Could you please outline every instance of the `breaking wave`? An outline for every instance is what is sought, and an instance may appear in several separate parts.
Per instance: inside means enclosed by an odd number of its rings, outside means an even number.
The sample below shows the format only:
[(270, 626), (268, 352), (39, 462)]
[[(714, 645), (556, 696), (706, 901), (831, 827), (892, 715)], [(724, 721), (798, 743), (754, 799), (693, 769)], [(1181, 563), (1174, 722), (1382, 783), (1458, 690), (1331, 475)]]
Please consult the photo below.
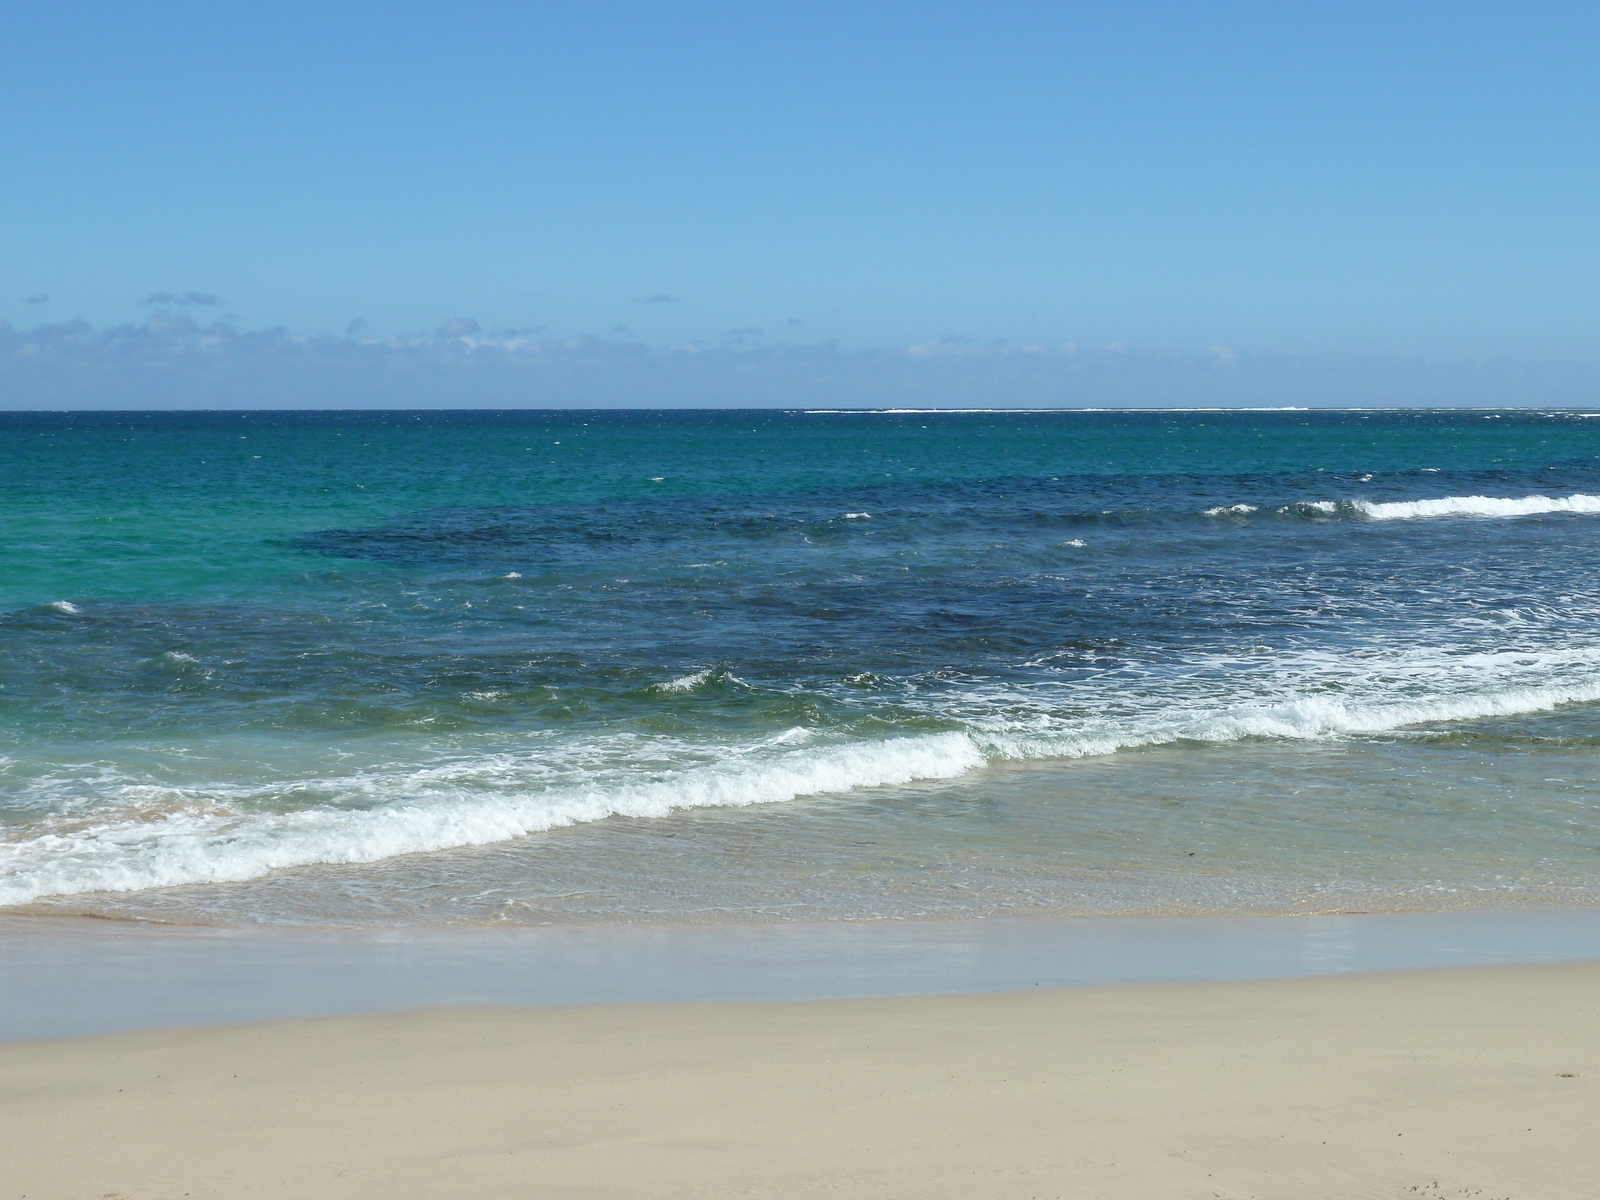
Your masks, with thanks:
[[(795, 747), (811, 738), (781, 735), (751, 746), (720, 748), (721, 759), (667, 768), (600, 771), (554, 781), (543, 755), (499, 753), (408, 770), (383, 769), (338, 778), (254, 786), (155, 787), (130, 780), (106, 790), (124, 795), (91, 821), (57, 822), (0, 845), (0, 905), (15, 905), (46, 896), (248, 880), (281, 869), (314, 864), (362, 864), (403, 855), (494, 843), (573, 824), (615, 817), (656, 818), (684, 809), (757, 805), (960, 776), (994, 762), (1095, 757), (1133, 748), (1188, 742), (1223, 743), (1254, 739), (1301, 740), (1387, 732), (1417, 725), (1548, 711), (1568, 703), (1600, 701), (1600, 678), (1591, 670), (1565, 684), (1492, 688), (1464, 694), (1391, 698), (1304, 694), (1272, 703), (1238, 704), (1210, 710), (1182, 707), (1106, 719), (1069, 719), (1041, 713), (1009, 718), (970, 719), (953, 731)], [(286, 797), (321, 796), (311, 807), (283, 812)], [(687, 692), (713, 673), (703, 672), (671, 682)]]
[[(1565, 497), (1538, 495), (1516, 498), (1495, 497), (1479, 495), (1387, 502), (1362, 499), (1342, 500), (1307, 500), (1293, 501), (1274, 510), (1280, 515), (1307, 517), (1333, 517), (1341, 514), (1369, 520), (1401, 520), (1457, 516), (1467, 517), (1502, 518), (1559, 513), (1600, 514), (1600, 496), (1576, 493)], [(1200, 514), (1208, 517), (1244, 516), (1260, 511), (1258, 506), (1245, 503), (1209, 507)]]
[(1479, 495), (1410, 501), (1390, 502), (1353, 501), (1352, 506), (1360, 515), (1373, 520), (1413, 519), (1448, 516), (1511, 517), (1555, 513), (1600, 513), (1600, 496), (1577, 493), (1566, 497), (1554, 497), (1539, 495), (1517, 498), (1499, 498)]
[[(129, 818), (0, 844), (0, 905), (15, 905), (43, 896), (247, 880), (280, 869), (317, 863), (360, 864), (413, 853), (488, 844), (563, 826), (613, 817), (657, 818), (681, 809), (774, 803), (802, 796), (957, 776), (983, 764), (984, 758), (969, 737), (953, 733), (788, 752), (758, 766), (727, 764), (669, 773), (663, 778), (599, 787), (572, 785), (535, 789), (517, 756), (499, 755), (399, 775), (380, 773), (314, 783), (346, 801), (293, 812), (250, 814), (244, 804), (265, 799), (258, 789), (236, 789), (163, 812), (146, 811)], [(369, 808), (350, 808), (347, 804), (372, 793), (394, 797)]]

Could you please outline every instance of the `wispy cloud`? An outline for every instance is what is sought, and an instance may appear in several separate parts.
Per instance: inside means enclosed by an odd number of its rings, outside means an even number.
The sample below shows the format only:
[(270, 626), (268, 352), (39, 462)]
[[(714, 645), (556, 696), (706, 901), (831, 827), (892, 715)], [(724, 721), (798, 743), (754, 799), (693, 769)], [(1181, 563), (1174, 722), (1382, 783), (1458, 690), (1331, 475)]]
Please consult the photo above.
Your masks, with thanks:
[(37, 293), (22, 298), (23, 303), (31, 305), (40, 305), (49, 303), (50, 299), (49, 294)]
[(224, 302), (215, 294), (190, 291), (183, 293), (158, 292), (147, 295), (141, 303), (145, 305), (174, 306), (195, 306), (210, 307), (221, 306)]
[(481, 325), (477, 320), (465, 317), (454, 317), (442, 323), (437, 332), (437, 336), (447, 339), (468, 337), (481, 331)]
[(939, 357), (966, 356), (982, 353), (985, 349), (977, 338), (955, 334), (946, 334), (936, 340), (914, 344), (906, 348), (906, 353), (914, 357)]
[(140, 328), (141, 332), (154, 337), (183, 338), (199, 332), (199, 326), (186, 315), (157, 312), (150, 317)]

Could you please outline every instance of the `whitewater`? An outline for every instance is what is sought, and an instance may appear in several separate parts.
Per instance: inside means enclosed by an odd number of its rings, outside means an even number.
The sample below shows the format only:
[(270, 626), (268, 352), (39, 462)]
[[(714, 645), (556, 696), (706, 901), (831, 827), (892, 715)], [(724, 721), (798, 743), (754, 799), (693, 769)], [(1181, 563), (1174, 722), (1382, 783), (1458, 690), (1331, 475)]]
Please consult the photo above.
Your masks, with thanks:
[[(251, 809), (274, 804), (273, 788), (203, 785), (166, 792), (146, 782), (97, 780), (102, 795), (122, 793), (122, 818), (0, 843), (0, 905), (24, 903), (42, 896), (253, 879), (282, 868), (318, 863), (369, 863), (401, 855), (487, 844), (609, 817), (662, 818), (682, 809), (767, 804), (921, 780), (956, 778), (995, 762), (1080, 758), (1181, 742), (1222, 743), (1251, 739), (1314, 739), (1389, 732), (1427, 724), (1546, 712), (1568, 704), (1600, 701), (1599, 651), (1448, 665), (1435, 653), (1397, 655), (1382, 674), (1406, 677), (1411, 698), (1327, 692), (1212, 710), (1197, 703), (1113, 720), (1065, 720), (1029, 696), (1026, 716), (992, 696), (972, 695), (959, 707), (973, 713), (961, 731), (812, 747), (812, 731), (797, 726), (755, 745), (719, 747), (720, 761), (676, 770), (638, 769), (641, 757), (651, 764), (705, 757), (704, 748), (662, 742), (567, 754), (583, 762), (582, 781), (562, 778), (550, 765), (562, 749), (543, 747), (536, 760), (510, 753), (460, 759), (409, 771), (381, 770), (294, 782), (294, 791), (326, 797), (323, 803), (288, 813), (252, 815)], [(1323, 663), (1274, 668), (1278, 674), (1373, 675), (1373, 664)], [(711, 680), (709, 670), (654, 685), (664, 694), (691, 692)], [(1566, 683), (1529, 682), (1564, 675)]]

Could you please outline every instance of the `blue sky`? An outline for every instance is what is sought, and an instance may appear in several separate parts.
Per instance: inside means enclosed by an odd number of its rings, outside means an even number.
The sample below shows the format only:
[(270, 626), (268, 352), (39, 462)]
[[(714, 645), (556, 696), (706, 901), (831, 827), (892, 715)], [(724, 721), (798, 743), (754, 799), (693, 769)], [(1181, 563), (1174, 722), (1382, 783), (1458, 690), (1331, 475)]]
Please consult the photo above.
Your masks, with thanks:
[[(1590, 4), (478, 4), (170, 4), (7, 4), (0, 87), (10, 117), (0, 138), (0, 322), (0, 405), (136, 405), (156, 357), (206, 362), (167, 370), (171, 403), (337, 403), (382, 402), (335, 364), (384, 357), (395, 403), (466, 403), (473, 381), (447, 364), (491, 361), (500, 403), (737, 402), (793, 402), (850, 375), (849, 403), (912, 403), (928, 387), (954, 402), (1134, 402), (1181, 403), (1183, 369), (1214, 399), (1338, 401), (1490, 402), (1581, 403), (1600, 395), (1598, 6)], [(559, 357), (565, 384), (522, 386)]]

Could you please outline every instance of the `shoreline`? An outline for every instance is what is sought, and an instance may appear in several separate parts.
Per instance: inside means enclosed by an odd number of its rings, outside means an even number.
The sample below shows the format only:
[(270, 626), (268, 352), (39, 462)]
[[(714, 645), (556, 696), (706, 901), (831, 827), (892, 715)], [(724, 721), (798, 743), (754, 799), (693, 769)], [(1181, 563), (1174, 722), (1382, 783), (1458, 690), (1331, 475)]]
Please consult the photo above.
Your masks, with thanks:
[(68, 917), (0, 917), (0, 975), (8, 982), (0, 1013), (0, 1042), (79, 1036), (142, 1029), (380, 1013), (436, 1007), (597, 1005), (661, 1002), (785, 1002), (992, 993), (1016, 990), (1281, 979), (1398, 970), (1600, 960), (1600, 908), (1516, 908), (1310, 916), (985, 918), (967, 920), (677, 925), (364, 928), (172, 926)]
[(7, 1130), (7, 1193), (43, 1200), (83, 1197), (290, 1195), (316, 1200), (685, 1197), (934, 1197), (1305, 1200), (1588, 1197), (1599, 1168), (1600, 962), (1374, 973), (1336, 977), (1112, 986), (858, 1000), (450, 1009), (0, 1044), (0, 1124)]

